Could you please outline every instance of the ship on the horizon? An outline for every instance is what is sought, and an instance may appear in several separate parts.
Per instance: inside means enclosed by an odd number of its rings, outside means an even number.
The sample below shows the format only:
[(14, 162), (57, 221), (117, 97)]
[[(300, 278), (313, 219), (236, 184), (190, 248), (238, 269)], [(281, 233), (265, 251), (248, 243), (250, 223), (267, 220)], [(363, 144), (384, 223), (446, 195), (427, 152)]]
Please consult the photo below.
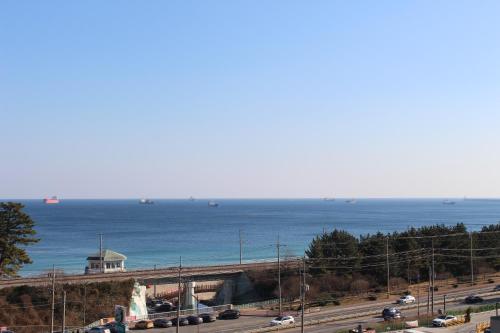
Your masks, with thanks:
[(139, 200), (139, 204), (154, 204), (154, 201), (150, 199), (144, 198), (143, 198)]
[(59, 202), (59, 198), (58, 200), (57, 196), (53, 196), (49, 198), (44, 198), (43, 201), (45, 204), (58, 204)]
[(357, 202), (356, 199), (349, 199), (344, 201), (346, 202), (344, 203), (355, 204)]
[(450, 200), (446, 199), (448, 200), (444, 200), (442, 203), (446, 205), (454, 205), (455, 203), (455, 201)]
[(325, 197), (324, 196), (323, 201), (335, 201), (335, 198), (329, 197)]
[(209, 201), (208, 204), (209, 207), (217, 207), (220, 205), (216, 202), (214, 201)]

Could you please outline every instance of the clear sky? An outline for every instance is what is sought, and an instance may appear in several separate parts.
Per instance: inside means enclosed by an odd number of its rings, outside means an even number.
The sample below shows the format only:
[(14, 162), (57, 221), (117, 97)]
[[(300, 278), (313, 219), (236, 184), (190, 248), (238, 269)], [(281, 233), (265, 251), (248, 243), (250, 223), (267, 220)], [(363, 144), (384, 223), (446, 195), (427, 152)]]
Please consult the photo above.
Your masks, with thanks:
[(54, 194), (67, 198), (104, 198), (263, 197), (500, 197), (500, 1), (235, 1), (38, 1), (2, 0), (0, 6), (0, 198), (38, 198)]

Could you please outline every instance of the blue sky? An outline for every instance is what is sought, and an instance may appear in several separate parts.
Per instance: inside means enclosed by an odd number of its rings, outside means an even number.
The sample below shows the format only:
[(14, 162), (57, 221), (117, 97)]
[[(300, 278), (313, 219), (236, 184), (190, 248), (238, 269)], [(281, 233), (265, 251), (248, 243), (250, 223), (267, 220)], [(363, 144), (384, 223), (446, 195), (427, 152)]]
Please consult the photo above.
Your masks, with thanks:
[(55, 194), (65, 198), (210, 197), (454, 197), (469, 196), (500, 197), (500, 43), (500, 3), (494, 1), (64, 1), (3, 1), (0, 5), (0, 113), (2, 152), (0, 167), (0, 198), (37, 198)]

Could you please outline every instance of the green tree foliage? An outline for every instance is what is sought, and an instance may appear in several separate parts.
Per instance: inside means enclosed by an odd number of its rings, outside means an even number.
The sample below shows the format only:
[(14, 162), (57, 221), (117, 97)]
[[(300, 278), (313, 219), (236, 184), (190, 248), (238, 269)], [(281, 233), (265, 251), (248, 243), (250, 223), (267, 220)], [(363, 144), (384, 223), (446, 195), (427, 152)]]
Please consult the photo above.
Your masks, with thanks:
[(335, 230), (331, 233), (315, 237), (306, 252), (309, 259), (309, 265), (314, 268), (309, 271), (313, 274), (320, 275), (327, 273), (354, 278), (362, 276), (383, 286), (387, 280), (387, 252), (389, 256), (390, 274), (391, 279), (401, 278), (413, 283), (428, 279), (432, 260), (432, 248), (434, 248), (434, 262), (436, 278), (448, 276), (465, 277), (470, 276), (470, 249), (472, 236), (474, 274), (500, 269), (500, 224), (485, 226), (478, 232), (468, 233), (465, 225), (460, 223), (452, 226), (448, 226), (441, 224), (416, 228), (411, 228), (405, 231), (388, 234), (381, 233), (361, 235), (359, 239), (345, 231)]
[(19, 203), (8, 202), (6, 203), (2, 202), (0, 205), (0, 275), (15, 276), (21, 267), (32, 262), (25, 249), (26, 245), (34, 244), (40, 240), (35, 238), (34, 221), (25, 213), (21, 210), (25, 207)]
[[(313, 265), (315, 270), (319, 272), (332, 271), (338, 271), (339, 274), (346, 273), (344, 274), (351, 273), (355, 269), (358, 263), (358, 240), (346, 231), (336, 229), (330, 233), (325, 233), (320, 236), (317, 236), (311, 243), (308, 250), (306, 250), (306, 255), (310, 258), (316, 259)], [(340, 269), (344, 267), (352, 267), (352, 269)]]

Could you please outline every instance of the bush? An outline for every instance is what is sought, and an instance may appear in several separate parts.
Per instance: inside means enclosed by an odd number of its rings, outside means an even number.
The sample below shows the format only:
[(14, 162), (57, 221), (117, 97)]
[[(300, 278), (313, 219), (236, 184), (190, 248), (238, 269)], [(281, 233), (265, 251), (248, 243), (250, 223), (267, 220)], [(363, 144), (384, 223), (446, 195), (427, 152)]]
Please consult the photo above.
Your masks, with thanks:
[(391, 278), (390, 281), (390, 286), (391, 290), (399, 290), (406, 289), (408, 286), (408, 284), (406, 280), (402, 278), (397, 277), (395, 278)]
[(454, 288), (458, 288), (458, 284), (453, 284), (452, 287)]
[(370, 294), (368, 297), (368, 300), (373, 301), (377, 300), (378, 296), (374, 294)]
[(350, 289), (351, 293), (356, 294), (364, 293), (368, 291), (369, 287), (369, 282), (363, 279), (355, 279), (357, 280), (353, 280), (350, 285)]
[(490, 283), (495, 283), (495, 280), (491, 278), (488, 279), (488, 283), (492, 284)]

